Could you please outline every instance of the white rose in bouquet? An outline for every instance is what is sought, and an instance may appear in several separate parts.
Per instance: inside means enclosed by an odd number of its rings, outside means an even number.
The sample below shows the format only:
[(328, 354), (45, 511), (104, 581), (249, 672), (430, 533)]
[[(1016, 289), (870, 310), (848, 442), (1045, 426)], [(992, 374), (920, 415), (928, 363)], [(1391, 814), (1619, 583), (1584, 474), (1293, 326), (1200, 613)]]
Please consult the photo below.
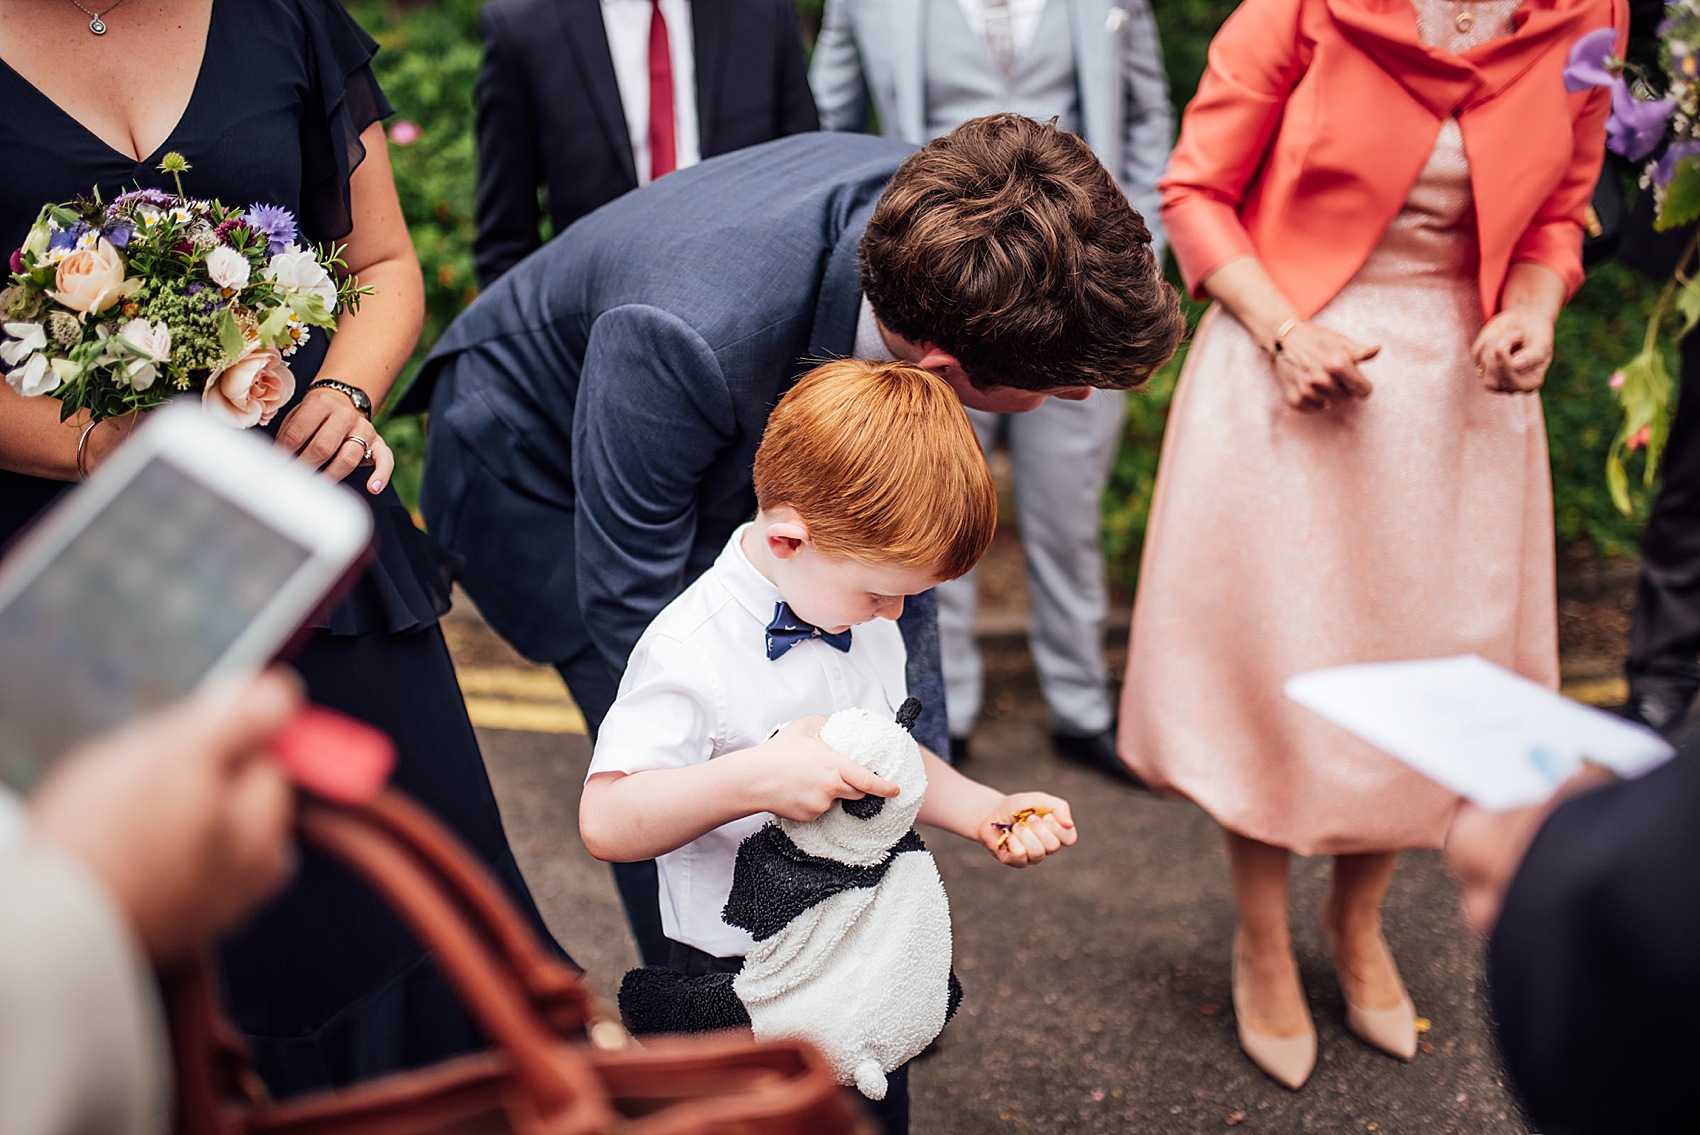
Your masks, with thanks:
[(218, 245), (207, 255), (206, 266), (209, 277), (221, 288), (237, 291), (247, 286), (251, 276), (251, 266), (246, 257), (234, 248), (226, 245)]
[(264, 274), (280, 291), (305, 293), (318, 296), (327, 312), (335, 312), (337, 292), (336, 284), (311, 251), (286, 251), (272, 256)]

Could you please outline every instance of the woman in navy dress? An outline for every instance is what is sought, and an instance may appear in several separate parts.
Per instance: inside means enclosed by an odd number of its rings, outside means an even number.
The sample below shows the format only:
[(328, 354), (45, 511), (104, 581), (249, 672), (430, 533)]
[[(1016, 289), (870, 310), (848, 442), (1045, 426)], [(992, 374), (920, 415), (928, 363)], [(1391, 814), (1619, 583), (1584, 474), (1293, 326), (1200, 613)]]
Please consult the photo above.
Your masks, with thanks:
[[(332, 387), (307, 388), (321, 376), (357, 388), (379, 407), (413, 347), (422, 321), (423, 287), (389, 168), (381, 120), (391, 111), (368, 66), (376, 47), (334, 0), (107, 0), (92, 8), (74, 0), (0, 0), (0, 162), (0, 246), (17, 248), (41, 206), (98, 191), (104, 200), (133, 187), (175, 188), (157, 166), (170, 150), (187, 158), (182, 191), (240, 207), (258, 203), (287, 207), (299, 218), (302, 242), (344, 242), (349, 270), (374, 291), (331, 335), (315, 334), (291, 359), (297, 394), (272, 425), (279, 444), (355, 489), (372, 506), (378, 535), (377, 559), (294, 660), (313, 700), (376, 724), (398, 741), (397, 785), (423, 802), (478, 852), (541, 928), (509, 848), (437, 621), (450, 602), (446, 577), (427, 537), (415, 528), (388, 481), (394, 459), (352, 394)], [(274, 1094), (289, 1094), (427, 1062), (482, 1044), (478, 1032), (411, 936), (351, 877), (308, 854), (290, 888), (224, 948), (222, 959), (228, 1005)], [(0, 383), (0, 540), (9, 539), (76, 476), (81, 416), (60, 424), (57, 400), (22, 397)], [(97, 465), (123, 438), (127, 424), (109, 420), (88, 433), (85, 461)]]

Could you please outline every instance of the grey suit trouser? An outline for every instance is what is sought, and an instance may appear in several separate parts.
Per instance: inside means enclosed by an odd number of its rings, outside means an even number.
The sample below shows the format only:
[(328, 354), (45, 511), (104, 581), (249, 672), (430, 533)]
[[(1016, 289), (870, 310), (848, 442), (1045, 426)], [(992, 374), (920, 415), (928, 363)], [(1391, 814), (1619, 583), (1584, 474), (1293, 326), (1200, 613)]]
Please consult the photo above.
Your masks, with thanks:
[[(989, 453), (1002, 435), (1010, 455), (1029, 597), (1029, 640), (1054, 731), (1080, 735), (1101, 732), (1115, 720), (1103, 655), (1107, 600), (1101, 539), (1101, 503), (1120, 440), (1125, 412), (1125, 393), (1097, 390), (1080, 403), (1051, 398), (1029, 413), (1001, 415), (969, 410), (983, 450)], [(983, 669), (973, 633), (976, 601), (975, 571), (939, 587), (939, 625), (950, 734), (966, 738), (972, 730), (983, 701)]]

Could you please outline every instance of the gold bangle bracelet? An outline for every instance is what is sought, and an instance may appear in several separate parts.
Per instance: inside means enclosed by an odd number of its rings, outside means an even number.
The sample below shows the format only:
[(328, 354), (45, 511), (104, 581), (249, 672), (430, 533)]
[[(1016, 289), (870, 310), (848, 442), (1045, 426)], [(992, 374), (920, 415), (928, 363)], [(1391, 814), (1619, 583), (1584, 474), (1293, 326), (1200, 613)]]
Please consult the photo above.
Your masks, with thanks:
[(1277, 356), (1284, 351), (1284, 340), (1302, 321), (1300, 317), (1294, 316), (1289, 318), (1279, 325), (1271, 341), (1270, 353)]
[(78, 441), (76, 452), (76, 467), (80, 481), (86, 481), (89, 475), (89, 471), (86, 464), (87, 452), (87, 445), (90, 435), (99, 422), (90, 422), (82, 431)]

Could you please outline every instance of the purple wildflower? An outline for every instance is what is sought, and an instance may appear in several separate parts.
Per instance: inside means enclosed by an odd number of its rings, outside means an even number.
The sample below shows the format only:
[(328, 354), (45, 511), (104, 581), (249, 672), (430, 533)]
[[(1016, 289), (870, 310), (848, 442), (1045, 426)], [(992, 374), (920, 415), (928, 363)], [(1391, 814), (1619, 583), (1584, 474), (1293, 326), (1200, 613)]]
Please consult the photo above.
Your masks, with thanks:
[(243, 219), (249, 227), (266, 237), (268, 244), (268, 253), (275, 255), (297, 239), (297, 229), (295, 219), (287, 209), (274, 205), (254, 204)]
[(1596, 86), (1609, 86), (1618, 79), (1618, 73), (1611, 68), (1617, 33), (1614, 29), (1607, 27), (1590, 32), (1579, 38), (1572, 47), (1563, 76), (1566, 91), (1577, 93)]
[(232, 217), (218, 224), (214, 231), (215, 237), (224, 243), (234, 245), (232, 234), (239, 230), (247, 230), (249, 226), (242, 217)]
[(148, 204), (163, 208), (169, 206), (172, 201), (171, 195), (161, 190), (150, 188), (142, 188), (123, 193), (116, 197), (112, 204), (113, 208), (133, 204)]
[(128, 225), (115, 225), (106, 230), (105, 234), (107, 238), (114, 247), (121, 250), (126, 248), (133, 233), (133, 228)]
[(1612, 111), (1607, 123), (1607, 147), (1632, 162), (1638, 162), (1649, 156), (1663, 139), (1667, 122), (1676, 108), (1674, 101), (1669, 99), (1651, 100), (1638, 99), (1629, 90), (1620, 77), (1611, 83)]
[(1655, 165), (1652, 174), (1653, 182), (1660, 187), (1668, 185), (1677, 176), (1683, 159), (1700, 154), (1700, 141), (1688, 140), (1680, 140), (1671, 143)]
[(85, 227), (80, 221), (72, 230), (55, 230), (49, 237), (49, 250), (70, 250), (74, 248), (81, 229)]

